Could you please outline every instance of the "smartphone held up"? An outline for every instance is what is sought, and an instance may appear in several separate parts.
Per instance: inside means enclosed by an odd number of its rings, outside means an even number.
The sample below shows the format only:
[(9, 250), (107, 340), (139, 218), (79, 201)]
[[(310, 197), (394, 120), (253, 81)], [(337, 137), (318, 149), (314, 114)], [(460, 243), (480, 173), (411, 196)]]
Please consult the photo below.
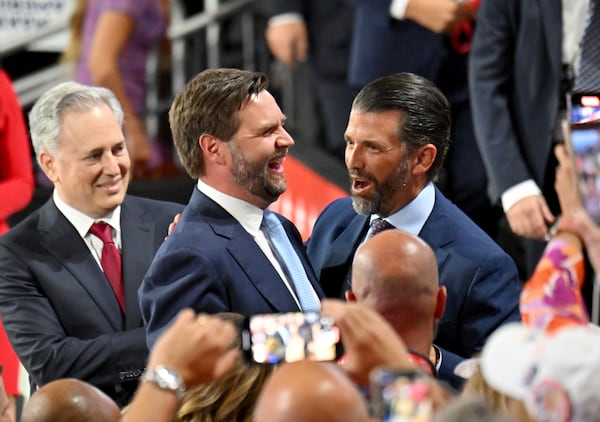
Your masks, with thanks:
[(579, 190), (583, 204), (588, 213), (596, 222), (600, 224), (600, 93), (580, 93), (571, 95), (569, 117), (570, 115), (570, 133), (567, 139), (573, 156)]
[(387, 368), (376, 368), (370, 374), (370, 400), (374, 417), (383, 422), (431, 422), (433, 418), (433, 402), (431, 394), (431, 380), (427, 374), (417, 371), (406, 371)]
[(330, 318), (324, 317), (316, 312), (294, 312), (292, 313), (268, 314), (260, 314), (246, 317), (241, 333), (241, 342), (244, 355), (249, 362), (261, 364), (275, 364), (306, 359), (325, 361), (330, 361), (338, 359), (342, 352), (339, 330)]

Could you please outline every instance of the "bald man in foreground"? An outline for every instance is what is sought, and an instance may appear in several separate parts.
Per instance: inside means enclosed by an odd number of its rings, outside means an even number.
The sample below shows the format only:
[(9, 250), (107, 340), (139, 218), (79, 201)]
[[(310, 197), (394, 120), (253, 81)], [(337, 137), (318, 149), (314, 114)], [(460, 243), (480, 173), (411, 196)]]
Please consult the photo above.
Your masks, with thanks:
[(367, 407), (356, 386), (336, 364), (304, 360), (282, 365), (270, 376), (262, 390), (257, 402), (254, 415), (254, 422), (310, 422), (314, 421), (327, 422), (365, 422), (369, 420)]
[(425, 241), (416, 236), (401, 230), (386, 230), (370, 238), (357, 249), (352, 266), (352, 290), (346, 292), (346, 300), (360, 302), (379, 312), (393, 327), (405, 343), (414, 362), (433, 376), (436, 372), (432, 362), (436, 362), (436, 349), (432, 346), (437, 322), (443, 315), (446, 301), (446, 288), (439, 284), (438, 269), (434, 253)]
[(50, 382), (42, 387), (33, 394), (25, 406), (20, 422), (69, 422), (73, 421), (84, 422), (116, 422), (120, 420), (120, 411), (118, 406), (110, 397), (94, 386), (78, 379), (66, 378)]

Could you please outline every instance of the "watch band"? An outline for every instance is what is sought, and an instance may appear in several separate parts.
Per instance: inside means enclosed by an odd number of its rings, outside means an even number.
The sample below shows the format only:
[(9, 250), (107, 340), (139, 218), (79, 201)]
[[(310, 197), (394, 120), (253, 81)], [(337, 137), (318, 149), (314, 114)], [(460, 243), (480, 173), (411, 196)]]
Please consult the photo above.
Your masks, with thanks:
[(175, 371), (162, 365), (158, 365), (153, 369), (147, 369), (143, 374), (141, 378), (141, 382), (150, 382), (152, 383), (162, 390), (175, 393), (179, 400), (186, 391), (181, 378)]

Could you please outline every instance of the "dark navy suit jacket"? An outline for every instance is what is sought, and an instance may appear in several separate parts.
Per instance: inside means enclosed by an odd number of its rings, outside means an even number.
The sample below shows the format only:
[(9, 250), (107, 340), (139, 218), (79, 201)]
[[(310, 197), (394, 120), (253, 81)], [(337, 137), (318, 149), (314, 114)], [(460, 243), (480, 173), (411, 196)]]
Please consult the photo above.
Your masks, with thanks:
[[(435, 344), (442, 348), (442, 364), (440, 370), (440, 378), (453, 381), (453, 368), (462, 360), (480, 351), (487, 337), (500, 325), (508, 321), (516, 321), (520, 319), (518, 304), (521, 286), (516, 267), (512, 259), (490, 238), (436, 188), (434, 207), (419, 235), (434, 251), (439, 269), (440, 283), (446, 287), (448, 295), (445, 312), (439, 323)], [(315, 271), (327, 296), (340, 297), (349, 287), (345, 279), (355, 252), (368, 230), (370, 217), (357, 214), (352, 207), (351, 198), (347, 197), (335, 201), (324, 210), (315, 224), (312, 235), (307, 244), (307, 250)]]
[(554, 196), (554, 169), (547, 164), (553, 155), (552, 144), (555, 124), (559, 110), (562, 56), (562, 4), (560, 0), (487, 0), (482, 2), (478, 15), (478, 26), (474, 38), (470, 61), (471, 100), (476, 134), (482, 155), (486, 163), (493, 197), (497, 198), (509, 188), (528, 179), (533, 179), (543, 191), (546, 198)]
[(460, 103), (468, 100), (467, 70), (467, 55), (457, 53), (452, 47), (448, 35), (434, 33), (411, 20), (395, 20), (390, 17), (389, 10), (391, 0), (345, 0), (355, 6), (355, 14), (354, 29), (350, 54), (349, 74), (348, 78), (351, 85), (361, 87), (383, 75), (400, 72), (414, 73), (432, 81), (442, 90), (452, 104)]
[(55, 379), (71, 377), (81, 379), (102, 389), (123, 407), (137, 388), (137, 379), (145, 367), (148, 352), (137, 299), (138, 287), (155, 253), (167, 233), (168, 226), (176, 214), (182, 211), (183, 205), (127, 196), (121, 208), (121, 234), (126, 313), (124, 318), (117, 300), (105, 276), (77, 231), (57, 208), (52, 199), (0, 238), (0, 313), (11, 343), (30, 376), (33, 385), (41, 386)]
[[(268, 259), (253, 239), (238, 222), (218, 204), (195, 188), (191, 199), (175, 229), (159, 250), (140, 287), (139, 298), (143, 317), (147, 327), (147, 339), (149, 347), (182, 308), (189, 307), (198, 312), (215, 313), (228, 311), (248, 315), (258, 313), (291, 312), (300, 310), (286, 286)], [(292, 223), (280, 216), (282, 223), (306, 270), (308, 277), (319, 297), (323, 297), (323, 293), (308, 261), (300, 235)]]

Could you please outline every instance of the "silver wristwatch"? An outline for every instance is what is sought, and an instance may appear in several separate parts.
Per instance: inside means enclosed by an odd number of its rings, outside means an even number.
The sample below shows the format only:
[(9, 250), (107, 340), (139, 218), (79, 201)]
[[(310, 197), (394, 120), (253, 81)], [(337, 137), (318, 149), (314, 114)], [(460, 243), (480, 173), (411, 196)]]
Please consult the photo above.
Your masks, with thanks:
[(162, 390), (174, 392), (180, 399), (185, 391), (185, 389), (180, 376), (173, 370), (162, 365), (157, 365), (154, 369), (146, 370), (141, 377), (142, 382), (148, 381), (153, 383)]

